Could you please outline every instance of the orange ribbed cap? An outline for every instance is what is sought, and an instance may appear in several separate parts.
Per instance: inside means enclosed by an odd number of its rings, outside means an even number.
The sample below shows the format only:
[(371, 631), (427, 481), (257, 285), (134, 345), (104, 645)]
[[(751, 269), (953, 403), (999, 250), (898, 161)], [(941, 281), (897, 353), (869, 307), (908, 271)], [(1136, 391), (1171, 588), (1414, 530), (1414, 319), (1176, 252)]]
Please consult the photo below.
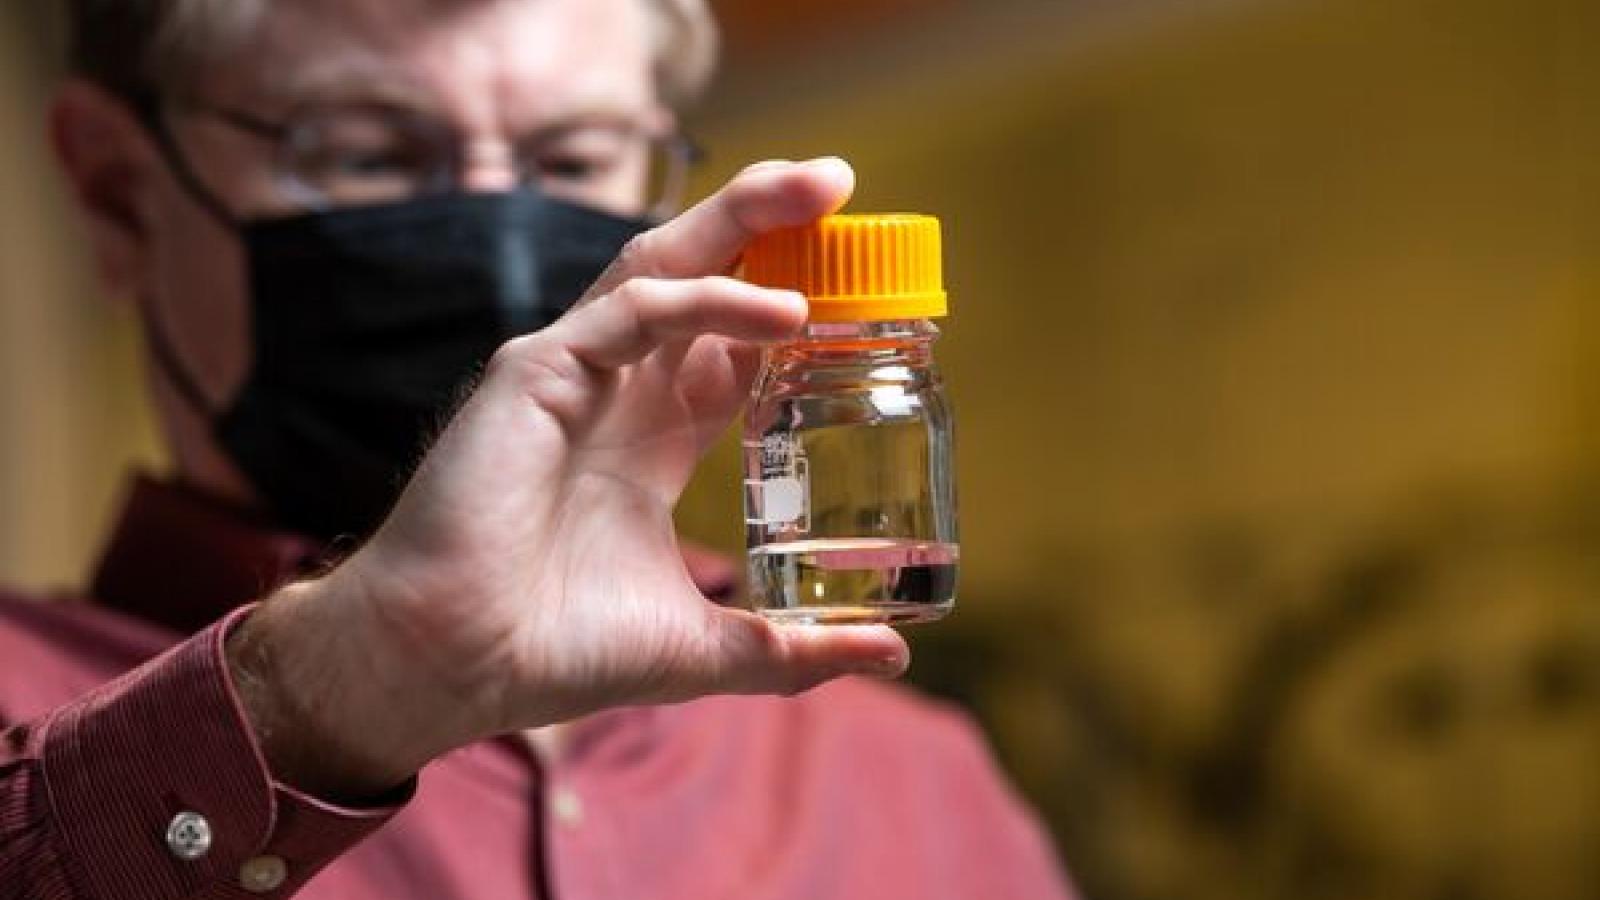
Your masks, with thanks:
[(947, 300), (942, 281), (941, 239), (939, 219), (925, 215), (896, 213), (832, 215), (806, 226), (765, 233), (750, 244), (743, 257), (743, 278), (756, 285), (800, 291), (810, 300), (810, 320), (817, 322), (875, 321), (937, 317), (947, 313)]

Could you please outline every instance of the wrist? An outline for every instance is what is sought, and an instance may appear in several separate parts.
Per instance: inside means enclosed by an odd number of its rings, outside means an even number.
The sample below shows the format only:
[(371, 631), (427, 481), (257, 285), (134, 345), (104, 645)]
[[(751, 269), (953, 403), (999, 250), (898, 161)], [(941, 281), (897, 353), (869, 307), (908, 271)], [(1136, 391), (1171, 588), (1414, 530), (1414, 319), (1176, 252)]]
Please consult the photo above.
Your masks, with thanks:
[(349, 800), (379, 796), (409, 779), (431, 758), (451, 748), (446, 738), (438, 737), (430, 712), (404, 683), (405, 671), (378, 644), (372, 629), (358, 620), (362, 605), (343, 595), (351, 586), (332, 574), (322, 579), (290, 585), (267, 600), (230, 634), (226, 648), (229, 670), (274, 778), (320, 798)]

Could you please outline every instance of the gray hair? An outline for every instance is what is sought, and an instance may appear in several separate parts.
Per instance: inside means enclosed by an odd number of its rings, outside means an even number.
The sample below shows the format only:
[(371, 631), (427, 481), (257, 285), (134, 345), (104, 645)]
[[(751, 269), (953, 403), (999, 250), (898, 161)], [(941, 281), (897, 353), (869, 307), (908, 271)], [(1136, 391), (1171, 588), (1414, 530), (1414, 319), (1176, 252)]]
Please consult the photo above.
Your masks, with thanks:
[[(188, 79), (246, 39), (271, 0), (69, 0), (68, 63), (72, 72), (97, 82), (119, 96), (138, 101)], [(656, 22), (655, 69), (659, 91), (667, 104), (677, 109), (695, 101), (711, 77), (718, 50), (718, 32), (705, 0), (644, 0)]]

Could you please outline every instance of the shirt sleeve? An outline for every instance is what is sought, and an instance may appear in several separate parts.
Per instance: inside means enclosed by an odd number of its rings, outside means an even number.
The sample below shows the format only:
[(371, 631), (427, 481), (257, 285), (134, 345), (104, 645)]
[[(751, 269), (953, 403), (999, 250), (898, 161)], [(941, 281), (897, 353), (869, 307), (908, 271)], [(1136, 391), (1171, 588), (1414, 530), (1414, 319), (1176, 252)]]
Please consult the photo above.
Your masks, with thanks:
[(390, 806), (354, 809), (327, 804), (273, 781), (230, 678), (223, 653), (225, 637), (253, 608), (247, 606), (137, 669), (36, 720), (0, 731), (0, 900), (177, 900), (181, 898), (290, 897), (314, 874), (389, 819), (414, 790), (414, 781), (400, 790)]

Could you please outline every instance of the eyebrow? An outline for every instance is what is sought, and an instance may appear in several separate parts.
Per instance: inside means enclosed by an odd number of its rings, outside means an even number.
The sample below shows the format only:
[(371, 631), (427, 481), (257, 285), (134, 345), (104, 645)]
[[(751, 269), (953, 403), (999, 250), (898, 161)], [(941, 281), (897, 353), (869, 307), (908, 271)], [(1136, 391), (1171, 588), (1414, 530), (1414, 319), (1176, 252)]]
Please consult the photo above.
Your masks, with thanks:
[(557, 102), (546, 114), (543, 120), (521, 130), (526, 134), (538, 139), (546, 139), (592, 127), (642, 124), (648, 129), (672, 126), (673, 114), (657, 103), (647, 101), (641, 104), (615, 92), (591, 91)]
[(336, 63), (308, 68), (283, 81), (273, 93), (290, 106), (306, 105), (314, 101), (318, 103), (376, 105), (386, 106), (423, 113), (437, 113), (441, 105), (437, 98), (417, 80), (402, 69), (394, 66), (377, 57), (364, 54), (346, 54)]
[[(527, 130), (525, 135), (537, 139), (556, 138), (591, 128), (614, 127), (634, 127), (640, 124), (640, 111), (619, 104), (608, 106), (599, 105), (582, 107), (575, 107)], [(645, 122), (647, 126), (655, 123)]]
[[(311, 68), (282, 83), (274, 93), (290, 108), (315, 103), (321, 104), (383, 107), (409, 113), (445, 118), (442, 102), (435, 93), (401, 67), (394, 66), (380, 57), (363, 55), (346, 56), (336, 63)], [(519, 137), (542, 139), (597, 125), (625, 124), (662, 114), (660, 107), (651, 104), (639, 105), (608, 92), (596, 92), (559, 102), (539, 121), (518, 128)]]

